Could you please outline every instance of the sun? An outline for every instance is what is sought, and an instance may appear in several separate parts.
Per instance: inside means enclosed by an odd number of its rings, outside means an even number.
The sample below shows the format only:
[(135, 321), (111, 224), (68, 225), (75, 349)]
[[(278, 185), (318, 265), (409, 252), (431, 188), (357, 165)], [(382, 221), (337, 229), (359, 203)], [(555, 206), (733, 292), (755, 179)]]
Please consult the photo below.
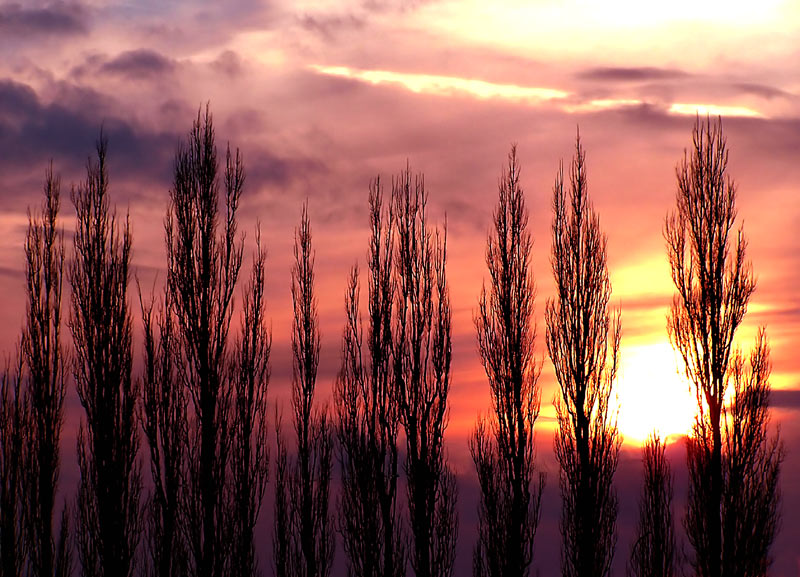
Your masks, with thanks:
[(696, 398), (682, 371), (680, 358), (667, 341), (641, 344), (623, 345), (620, 351), (620, 366), (615, 388), (614, 408), (618, 409), (618, 427), (625, 443), (640, 445), (655, 431), (662, 439), (689, 434), (697, 411)]

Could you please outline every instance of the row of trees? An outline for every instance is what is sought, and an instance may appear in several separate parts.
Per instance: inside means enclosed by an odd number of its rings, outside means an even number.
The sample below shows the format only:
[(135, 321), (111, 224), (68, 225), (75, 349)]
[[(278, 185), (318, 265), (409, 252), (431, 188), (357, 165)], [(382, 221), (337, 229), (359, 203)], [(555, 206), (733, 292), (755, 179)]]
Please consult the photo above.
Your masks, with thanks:
[[(68, 320), (75, 351), (67, 353), (60, 339), (65, 250), (58, 224), (60, 181), (49, 168), (42, 211), (31, 214), (26, 242), (27, 316), (18, 351), (7, 363), (0, 387), (0, 575), (70, 575), (76, 558), (83, 576), (259, 575), (255, 527), (261, 512), (270, 466), (269, 384), (271, 339), (265, 304), (266, 256), (257, 230), (251, 270), (242, 292), (239, 323), (232, 331), (234, 304), (245, 251), (236, 216), (246, 177), (241, 153), (228, 147), (221, 172), (211, 114), (205, 109), (177, 153), (165, 227), (167, 272), (163, 299), (138, 293), (144, 330), (144, 374), (134, 379), (129, 285), (132, 239), (128, 222), (109, 205), (105, 139), (102, 135), (83, 182), (71, 190), (77, 217), (73, 254), (65, 266), (72, 299)], [(444, 445), (451, 377), (451, 309), (446, 271), (447, 232), (429, 224), (424, 178), (407, 168), (393, 179), (388, 197), (379, 178), (371, 183), (366, 317), (362, 315), (360, 269), (352, 267), (346, 292), (340, 368), (330, 408), (315, 401), (320, 345), (311, 225), (304, 205), (294, 244), (291, 416), (295, 439), (290, 443), (276, 410), (272, 570), (277, 577), (330, 575), (338, 533), (351, 575), (398, 577), (410, 566), (418, 577), (452, 576), (458, 527), (457, 486)], [(720, 123), (697, 119), (692, 149), (678, 166), (677, 208), (663, 228), (676, 292), (667, 328), (697, 395), (698, 415), (688, 445), (689, 494), (685, 524), (694, 572), (704, 577), (765, 575), (779, 518), (779, 474), (784, 450), (777, 436), (769, 436), (769, 351), (763, 330), (748, 361), (732, 342), (756, 286), (741, 227), (734, 237), (736, 187), (726, 174), (727, 150)], [(605, 237), (588, 193), (585, 153), (579, 137), (566, 181), (561, 167), (554, 183), (551, 263), (557, 291), (545, 306), (546, 348), (557, 378), (555, 453), (560, 466), (562, 575), (584, 577), (609, 575), (615, 550), (618, 500), (613, 484), (621, 442), (610, 400), (619, 361), (620, 311), (611, 309)], [(475, 318), (479, 354), (489, 382), (492, 411), (480, 419), (469, 444), (480, 487), (478, 538), (472, 559), (475, 576), (529, 575), (546, 478), (537, 468), (534, 437), (541, 401), (531, 237), (515, 147), (502, 174), (486, 252), (489, 281), (481, 293)], [(661, 439), (653, 437), (643, 448), (644, 479), (638, 528), (627, 571), (635, 576), (676, 576), (679, 566), (672, 509), (673, 479)], [(67, 376), (71, 372), (84, 412), (78, 435), (79, 486), (73, 512), (65, 505), (55, 526), (60, 440)], [(341, 489), (337, 498), (331, 492), (334, 457), (340, 463)], [(147, 484), (139, 456), (141, 440), (150, 475)]]

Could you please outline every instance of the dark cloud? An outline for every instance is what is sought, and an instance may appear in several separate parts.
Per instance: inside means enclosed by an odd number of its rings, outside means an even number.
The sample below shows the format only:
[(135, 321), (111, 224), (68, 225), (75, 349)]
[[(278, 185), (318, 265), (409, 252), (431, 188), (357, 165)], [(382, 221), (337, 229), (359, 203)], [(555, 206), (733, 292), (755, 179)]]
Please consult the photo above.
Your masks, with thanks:
[(146, 49), (141, 49), (124, 52), (107, 62), (101, 66), (101, 71), (130, 77), (134, 78), (146, 76), (159, 76), (164, 74), (173, 70), (175, 66), (175, 62), (154, 51)]
[[(56, 98), (52, 104), (44, 104), (30, 86), (5, 79), (0, 81), (0, 149), (6, 151), (0, 158), (0, 169), (9, 173), (41, 168), (48, 158), (53, 158), (57, 169), (61, 166), (77, 167), (83, 165), (98, 137), (101, 126), (109, 139), (109, 160), (120, 176), (149, 180), (153, 179), (164, 180), (171, 167), (170, 158), (180, 136), (167, 133), (156, 133), (139, 130), (116, 114), (104, 115), (104, 108), (108, 109), (111, 103), (100, 95), (86, 88), (76, 90), (85, 96), (82, 102), (67, 95), (62, 99)], [(107, 106), (101, 108), (100, 101)]]
[(793, 95), (785, 91), (775, 87), (754, 83), (748, 83), (737, 83), (733, 85), (733, 88), (739, 91), (771, 100), (777, 98), (792, 98)]
[(239, 76), (243, 67), (242, 58), (238, 53), (232, 50), (224, 50), (211, 64), (211, 68), (220, 73), (232, 77)]
[(10, 3), (0, 4), (0, 35), (15, 36), (25, 38), (42, 35), (52, 36), (57, 35), (72, 35), (85, 34), (88, 30), (88, 13), (80, 4), (56, 2), (41, 8), (27, 8), (17, 3)]
[(664, 80), (684, 78), (690, 75), (680, 70), (652, 67), (597, 67), (582, 71), (578, 75), (579, 79), (619, 82), (640, 82), (658, 80)]
[(365, 19), (352, 14), (340, 15), (317, 15), (305, 14), (298, 17), (299, 24), (304, 30), (318, 35), (327, 40), (332, 40), (341, 32), (348, 32), (354, 30), (361, 30), (365, 25)]
[(425, 5), (435, 3), (436, 0), (366, 0), (362, 3), (362, 7), (369, 12), (381, 14), (392, 12), (397, 12), (402, 13), (411, 12)]
[(773, 389), (771, 393), (771, 405), (776, 408), (783, 409), (800, 410), (800, 390), (796, 389)]

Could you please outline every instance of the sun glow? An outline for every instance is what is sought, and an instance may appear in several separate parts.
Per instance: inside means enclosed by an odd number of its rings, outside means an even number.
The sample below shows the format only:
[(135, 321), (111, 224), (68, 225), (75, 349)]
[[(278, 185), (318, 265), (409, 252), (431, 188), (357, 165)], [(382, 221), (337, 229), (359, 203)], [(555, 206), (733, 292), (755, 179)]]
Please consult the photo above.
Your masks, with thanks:
[(689, 433), (697, 411), (696, 399), (680, 368), (680, 359), (667, 341), (653, 343), (624, 345), (620, 349), (620, 366), (616, 386), (619, 430), (626, 443), (642, 444), (653, 431), (665, 438)]

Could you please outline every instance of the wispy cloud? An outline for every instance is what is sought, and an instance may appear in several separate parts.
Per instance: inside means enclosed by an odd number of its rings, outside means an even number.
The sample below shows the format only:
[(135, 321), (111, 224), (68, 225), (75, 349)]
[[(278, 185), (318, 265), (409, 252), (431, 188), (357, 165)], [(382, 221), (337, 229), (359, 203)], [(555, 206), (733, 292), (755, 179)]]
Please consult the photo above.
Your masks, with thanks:
[(347, 78), (375, 85), (388, 84), (400, 85), (411, 92), (445, 96), (465, 95), (480, 99), (504, 99), (522, 103), (537, 104), (548, 101), (565, 99), (570, 95), (567, 91), (551, 88), (525, 86), (488, 82), (483, 80), (450, 76), (397, 72), (382, 70), (360, 70), (344, 66), (331, 66), (313, 65), (309, 68), (323, 74)]
[(765, 118), (766, 115), (752, 108), (742, 106), (693, 103), (673, 103), (669, 108), (669, 112), (674, 114), (694, 116), (698, 114), (702, 116), (708, 115), (713, 116), (756, 118)]

